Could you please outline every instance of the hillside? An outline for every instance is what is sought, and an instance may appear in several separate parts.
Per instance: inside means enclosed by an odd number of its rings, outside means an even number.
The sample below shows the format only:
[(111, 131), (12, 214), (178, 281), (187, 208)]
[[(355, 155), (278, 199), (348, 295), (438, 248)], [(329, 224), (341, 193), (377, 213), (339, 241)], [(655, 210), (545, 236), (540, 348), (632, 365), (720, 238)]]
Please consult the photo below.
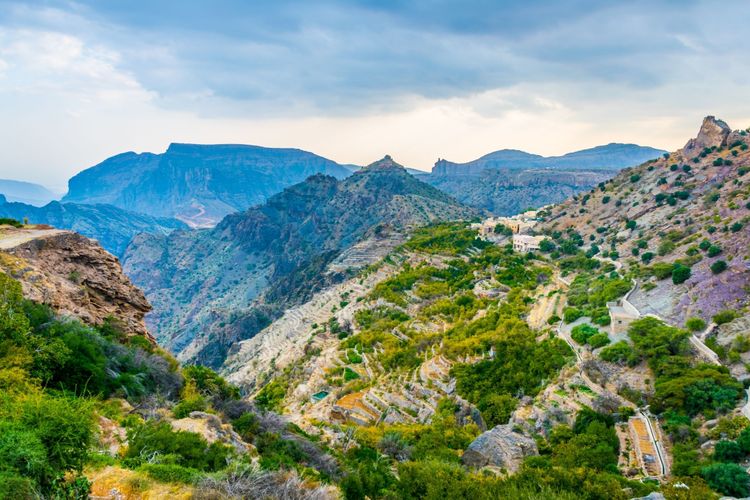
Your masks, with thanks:
[[(320, 483), (319, 479), (340, 480), (342, 475), (338, 461), (315, 443), (288, 425), (285, 418), (240, 400), (239, 391), (202, 366), (182, 368), (171, 356), (157, 347), (143, 324), (143, 315), (150, 307), (142, 293), (123, 275), (117, 260), (88, 239), (72, 232), (4, 224), (0, 226), (0, 484), (1, 499), (64, 498), (265, 498), (285, 490), (303, 498), (335, 499), (336, 487)], [(293, 462), (301, 472), (286, 467)]]
[(405, 230), (439, 220), (469, 219), (477, 214), (436, 189), (417, 180), (388, 156), (343, 180), (319, 174), (272, 197), (263, 205), (241, 213), (229, 215), (213, 229), (190, 232), (177, 231), (167, 236), (141, 235), (135, 238), (123, 257), (125, 271), (146, 293), (155, 308), (148, 321), (159, 334), (159, 341), (183, 360), (194, 360), (212, 366), (220, 366), (231, 346), (240, 340), (252, 337), (285, 309), (307, 299), (316, 290), (339, 281), (380, 258), (404, 239)]
[(121, 256), (132, 238), (139, 233), (152, 233), (165, 234), (175, 229), (186, 229), (187, 225), (176, 219), (154, 217), (121, 209), (114, 206), (101, 204), (91, 205), (72, 203), (51, 202), (44, 206), (38, 207), (22, 203), (9, 203), (0, 196), (0, 217), (12, 218), (21, 221), (27, 220), (31, 224), (39, 224), (48, 225), (61, 229), (71, 230), (98, 241), (107, 250), (117, 257)]
[(7, 201), (24, 203), (36, 206), (42, 206), (58, 198), (58, 195), (41, 185), (22, 181), (0, 179), (0, 195), (4, 195)]
[[(594, 248), (605, 255), (613, 255), (630, 268), (638, 269), (644, 279), (644, 285), (632, 295), (633, 302), (645, 306), (650, 312), (681, 325), (691, 315), (708, 321), (723, 309), (740, 310), (748, 305), (747, 287), (750, 283), (750, 182), (750, 157), (748, 131), (732, 131), (723, 121), (707, 116), (696, 138), (689, 141), (684, 148), (639, 166), (627, 169), (598, 187), (550, 209), (543, 228), (561, 243), (570, 229), (584, 249)], [(669, 280), (659, 278), (671, 275), (670, 264), (691, 268), (684, 281), (676, 285)]]
[(313, 174), (321, 173), (341, 178), (348, 176), (350, 171), (334, 162), (311, 153), (296, 149), (283, 149), (241, 145), (213, 145), (171, 144), (163, 154), (129, 152), (115, 156), (81, 172), (70, 179), (68, 192), (62, 201), (90, 204), (110, 204), (125, 209), (154, 216), (177, 218), (194, 227), (211, 227), (226, 215), (262, 203), (273, 195)]
[[(565, 255), (519, 254), (505, 240), (493, 245), (477, 238), (477, 233), (463, 224), (443, 224), (416, 230), (408, 240), (361, 274), (314, 295), (232, 351), (221, 372), (251, 395), (257, 405), (287, 414), (290, 421), (335, 449), (369, 450), (356, 456), (362, 474), (383, 460), (391, 466), (368, 471), (369, 483), (340, 483), (345, 493), (366, 492), (372, 498), (388, 498), (383, 489), (397, 492), (451, 489), (455, 498), (596, 498), (633, 499), (658, 489), (670, 499), (687, 486), (693, 498), (714, 498), (710, 487), (722, 493), (750, 491), (750, 481), (735, 461), (750, 459), (750, 423), (745, 416), (743, 386), (685, 330), (638, 312), (623, 325), (619, 318), (622, 301), (630, 297), (637, 274), (613, 261), (577, 249)], [(720, 439), (737, 443), (736, 458), (726, 460)]]

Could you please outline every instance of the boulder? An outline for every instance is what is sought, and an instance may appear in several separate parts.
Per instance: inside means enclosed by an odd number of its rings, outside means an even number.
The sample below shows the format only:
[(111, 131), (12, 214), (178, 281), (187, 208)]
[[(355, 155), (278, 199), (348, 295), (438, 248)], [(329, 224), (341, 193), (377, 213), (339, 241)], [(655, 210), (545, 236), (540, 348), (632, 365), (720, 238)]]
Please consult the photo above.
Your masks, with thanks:
[(470, 467), (480, 468), (486, 466), (500, 467), (512, 472), (516, 472), (525, 457), (538, 454), (536, 442), (532, 439), (522, 434), (515, 432), (511, 424), (497, 426), (489, 431), (483, 433), (472, 442), (462, 456), (463, 463)]

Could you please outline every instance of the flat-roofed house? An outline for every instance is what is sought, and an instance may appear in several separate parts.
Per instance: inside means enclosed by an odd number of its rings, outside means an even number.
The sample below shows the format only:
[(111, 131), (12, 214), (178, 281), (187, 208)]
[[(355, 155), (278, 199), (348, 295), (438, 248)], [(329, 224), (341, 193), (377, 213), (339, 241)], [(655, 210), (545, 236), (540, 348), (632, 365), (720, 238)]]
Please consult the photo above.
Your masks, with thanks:
[(519, 234), (513, 234), (513, 250), (522, 253), (539, 250), (541, 241), (545, 238), (541, 236), (535, 236)]

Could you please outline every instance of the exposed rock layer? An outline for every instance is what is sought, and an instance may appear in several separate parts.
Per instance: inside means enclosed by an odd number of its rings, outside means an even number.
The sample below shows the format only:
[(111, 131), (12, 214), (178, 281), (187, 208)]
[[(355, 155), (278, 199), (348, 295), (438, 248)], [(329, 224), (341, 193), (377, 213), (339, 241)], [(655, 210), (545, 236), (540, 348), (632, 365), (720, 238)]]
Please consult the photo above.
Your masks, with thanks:
[(144, 323), (144, 316), (151, 308), (143, 293), (131, 283), (123, 273), (117, 258), (108, 253), (95, 242), (76, 233), (64, 231), (35, 231), (29, 241), (23, 241), (24, 230), (4, 229), (0, 235), (0, 243), (18, 237), (18, 244), (0, 251), (0, 269), (19, 281), (27, 298), (48, 305), (60, 314), (72, 316), (92, 325), (103, 323), (107, 318), (112, 317), (119, 321), (127, 335), (142, 335), (152, 339)]

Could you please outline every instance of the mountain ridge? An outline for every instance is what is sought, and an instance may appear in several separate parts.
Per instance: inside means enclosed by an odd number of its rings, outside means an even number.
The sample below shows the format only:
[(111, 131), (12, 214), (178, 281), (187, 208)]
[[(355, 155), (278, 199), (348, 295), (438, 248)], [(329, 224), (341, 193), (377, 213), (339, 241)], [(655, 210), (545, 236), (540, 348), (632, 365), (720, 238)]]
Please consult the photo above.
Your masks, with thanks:
[[(416, 179), (391, 159), (384, 158), (342, 181), (319, 173), (273, 196), (263, 205), (226, 216), (215, 228), (191, 232), (177, 231), (167, 236), (141, 235), (135, 238), (123, 257), (124, 266), (129, 276), (145, 290), (156, 311), (149, 318), (161, 333), (163, 342), (174, 349), (180, 359), (198, 360), (213, 366), (220, 364), (233, 342), (252, 336), (287, 307), (302, 300), (315, 290), (339, 281), (351, 273), (351, 269), (367, 266), (401, 241), (405, 230), (438, 220), (475, 217), (479, 212), (463, 206), (446, 194)], [(347, 257), (347, 249), (364, 242), (357, 255)], [(219, 340), (211, 345), (209, 338)]]
[(568, 153), (563, 155), (547, 157), (514, 149), (503, 149), (486, 154), (475, 160), (462, 163), (454, 162), (443, 159), (437, 161), (432, 170), (432, 175), (478, 175), (482, 170), (489, 169), (568, 168), (566, 169), (577, 169), (615, 170), (638, 164), (657, 157), (667, 151), (629, 143), (611, 143)]
[(81, 172), (70, 179), (68, 192), (62, 201), (82, 203), (104, 203), (154, 216), (178, 218), (192, 227), (211, 227), (225, 215), (259, 204), (283, 188), (303, 180), (314, 173), (323, 172), (342, 178), (350, 174), (349, 169), (318, 155), (298, 149), (226, 144), (207, 145), (182, 143), (171, 143), (164, 153), (121, 153)]

